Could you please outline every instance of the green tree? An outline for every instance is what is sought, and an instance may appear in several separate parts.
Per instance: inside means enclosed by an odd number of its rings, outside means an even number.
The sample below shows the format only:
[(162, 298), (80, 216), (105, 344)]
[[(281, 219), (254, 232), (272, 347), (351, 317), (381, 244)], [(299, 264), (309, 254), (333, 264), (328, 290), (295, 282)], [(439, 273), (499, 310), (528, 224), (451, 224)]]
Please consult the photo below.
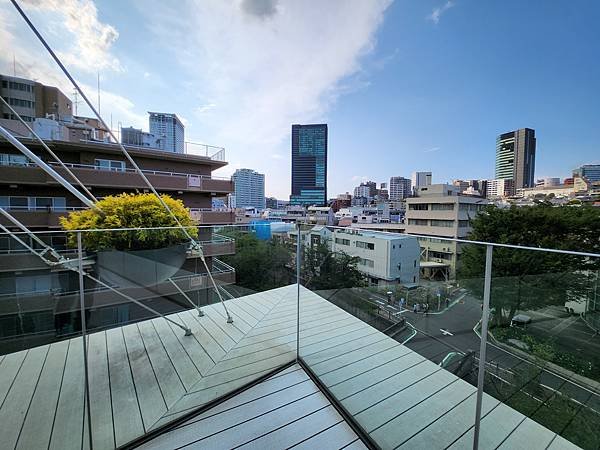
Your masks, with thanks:
[[(507, 324), (518, 310), (536, 309), (549, 305), (560, 305), (569, 300), (583, 300), (589, 295), (600, 265), (600, 259), (538, 251), (496, 247), (493, 252), (491, 304), (495, 309), (494, 322), (498, 325)], [(529, 207), (513, 207), (506, 209), (490, 206), (471, 221), (473, 230), (468, 239), (479, 241), (595, 253), (600, 253), (600, 209), (588, 207), (553, 207), (546, 204)], [(485, 260), (485, 247), (481, 245), (468, 245), (463, 248), (458, 273), (460, 283), (477, 294), (482, 295)]]
[(236, 271), (236, 284), (255, 291), (262, 291), (286, 285), (295, 282), (295, 276), (290, 268), (293, 258), (292, 251), (284, 244), (274, 239), (267, 241), (258, 239), (254, 233), (232, 232), (224, 233), (234, 238), (236, 243), (236, 254), (222, 257), (226, 263), (234, 267)]
[(366, 285), (366, 276), (356, 267), (359, 261), (359, 257), (353, 257), (343, 252), (332, 252), (326, 242), (319, 242), (305, 248), (303, 253), (302, 268), (301, 272), (305, 284), (309, 289), (320, 290), (360, 287)]

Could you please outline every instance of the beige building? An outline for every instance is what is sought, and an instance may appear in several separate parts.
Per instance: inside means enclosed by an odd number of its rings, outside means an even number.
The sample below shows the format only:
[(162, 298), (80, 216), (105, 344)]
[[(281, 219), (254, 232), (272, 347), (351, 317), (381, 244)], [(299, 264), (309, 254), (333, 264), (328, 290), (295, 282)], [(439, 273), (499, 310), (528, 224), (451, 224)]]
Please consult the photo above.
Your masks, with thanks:
[(445, 184), (438, 184), (420, 188), (417, 193), (418, 197), (406, 199), (407, 208), (405, 217), (406, 233), (418, 235), (421, 249), (421, 266), (422, 276), (426, 278), (434, 278), (451, 279), (455, 278), (457, 265), (461, 251), (461, 244), (455, 242), (439, 239), (442, 238), (465, 238), (471, 230), (471, 219), (488, 203), (486, 199), (458, 194), (457, 187)]

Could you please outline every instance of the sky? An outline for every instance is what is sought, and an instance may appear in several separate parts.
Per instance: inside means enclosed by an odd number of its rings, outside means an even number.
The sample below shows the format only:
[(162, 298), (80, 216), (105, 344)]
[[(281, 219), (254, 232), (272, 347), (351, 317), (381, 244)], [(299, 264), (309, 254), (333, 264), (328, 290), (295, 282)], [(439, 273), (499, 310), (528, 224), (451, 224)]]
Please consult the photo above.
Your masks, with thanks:
[[(116, 129), (121, 125), (148, 128), (147, 111), (174, 112), (184, 120), (187, 141), (225, 147), (228, 166), (213, 174), (227, 177), (238, 168), (250, 168), (265, 174), (266, 194), (287, 200), (291, 183), (291, 125), (295, 123), (325, 123), (329, 124), (328, 197), (350, 191), (362, 181), (387, 182), (392, 175), (410, 177), (412, 171), (432, 171), (434, 183), (460, 178), (493, 178), (496, 135), (525, 126), (537, 130), (536, 177), (569, 176), (573, 168), (583, 163), (600, 163), (600, 2), (595, 0), (395, 0), (196, 0), (161, 1), (157, 0), (17, 0), (95, 104), (99, 74), (101, 115)], [(8, 0), (0, 0), (0, 72), (34, 79), (60, 88), (69, 96), (74, 91)], [(90, 114), (80, 102), (78, 114)]]

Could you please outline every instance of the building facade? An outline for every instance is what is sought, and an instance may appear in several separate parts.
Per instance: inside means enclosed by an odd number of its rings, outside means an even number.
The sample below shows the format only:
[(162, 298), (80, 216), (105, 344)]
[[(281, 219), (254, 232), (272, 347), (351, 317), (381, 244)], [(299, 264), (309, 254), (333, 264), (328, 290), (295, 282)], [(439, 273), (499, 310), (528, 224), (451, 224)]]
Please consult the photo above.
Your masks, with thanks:
[(328, 140), (328, 129), (327, 124), (318, 124), (300, 125), (292, 125), (292, 171), (290, 205), (314, 205), (323, 206), (327, 204), (327, 162)]
[(235, 204), (237, 208), (252, 207), (258, 209), (266, 209), (265, 188), (265, 176), (251, 169), (237, 169), (233, 175), (232, 179), (234, 186)]
[(504, 198), (514, 196), (516, 192), (514, 180), (512, 179), (494, 179), (490, 180), (487, 180), (487, 190), (486, 197), (491, 199)]
[(596, 182), (600, 181), (600, 164), (586, 164), (577, 168), (573, 171), (573, 175), (581, 177), (586, 179), (591, 182)]
[(413, 193), (416, 193), (417, 189), (422, 186), (427, 186), (432, 184), (432, 172), (419, 172), (417, 171), (412, 173), (411, 178)]
[(496, 156), (495, 179), (510, 179), (514, 180), (515, 189), (527, 188), (535, 186), (535, 167), (536, 143), (535, 130), (526, 128), (500, 134), (496, 142)]
[(159, 139), (157, 139), (155, 135), (133, 127), (122, 127), (120, 136), (122, 144), (131, 146), (151, 148), (157, 149), (161, 149), (161, 144)]
[(465, 238), (471, 230), (471, 220), (489, 203), (485, 199), (471, 196), (459, 195), (457, 188), (453, 186), (441, 184), (437, 184), (420, 188), (417, 197), (406, 199), (407, 208), (405, 219), (406, 233), (420, 235), (419, 239), (421, 250), (421, 271), (424, 276), (430, 278), (454, 279), (461, 252), (461, 244), (451, 241), (443, 240), (439, 238)]
[(149, 128), (150, 134), (154, 135), (159, 142), (160, 150), (176, 153), (185, 153), (184, 130), (184, 126), (180, 119), (174, 114), (169, 113), (149, 112)]
[(402, 200), (408, 197), (412, 194), (411, 187), (411, 180), (400, 176), (395, 177), (391, 177), (389, 184), (389, 200), (394, 201)]
[[(58, 88), (47, 86), (32, 80), (4, 75), (0, 75), (0, 94), (15, 111), (27, 122), (32, 122), (37, 118), (45, 118), (49, 116), (59, 120), (73, 115), (72, 108), (72, 103)], [(18, 120), (16, 116), (3, 104), (0, 107), (0, 118), (8, 120)]]

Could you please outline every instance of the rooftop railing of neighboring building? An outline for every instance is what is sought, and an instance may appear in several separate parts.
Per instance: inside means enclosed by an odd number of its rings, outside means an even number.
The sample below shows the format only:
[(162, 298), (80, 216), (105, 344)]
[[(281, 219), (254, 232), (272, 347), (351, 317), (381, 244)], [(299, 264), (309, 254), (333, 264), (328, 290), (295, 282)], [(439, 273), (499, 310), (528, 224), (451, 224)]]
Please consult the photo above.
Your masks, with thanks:
[[(381, 448), (510, 448), (532, 441), (544, 448), (597, 448), (600, 444), (600, 353), (593, 328), (600, 310), (600, 254), (443, 238), (439, 240), (463, 243), (462, 268), (454, 281), (422, 278), (408, 284), (370, 282), (354, 261), (317, 240), (303, 243), (299, 238), (313, 227), (298, 224), (294, 230), (261, 225), (198, 227), (198, 241), (205, 245), (236, 241), (236, 254), (209, 259), (210, 275), (204, 272), (198, 258), (190, 260), (172, 242), (178, 228), (74, 231), (80, 238), (67, 244), (59, 231), (37, 234), (43, 241), (70, 249), (70, 260), (44, 270), (7, 272), (0, 279), (0, 382), (7, 387), (0, 408), (0, 414), (16, 426), (0, 428), (0, 437), (6, 446), (80, 448), (84, 439), (94, 448), (138, 444), (148, 432), (178, 434), (173, 425), (179, 419), (214, 404), (297, 360), (314, 378), (361, 437)], [(150, 251), (115, 251), (106, 244), (134, 241), (144, 235), (165, 243)], [(89, 251), (96, 241), (105, 243), (102, 251)], [(369, 260), (371, 248), (362, 248), (362, 262)], [(95, 279), (110, 282), (110, 287), (96, 285)], [(227, 299), (221, 305), (218, 292)]]

